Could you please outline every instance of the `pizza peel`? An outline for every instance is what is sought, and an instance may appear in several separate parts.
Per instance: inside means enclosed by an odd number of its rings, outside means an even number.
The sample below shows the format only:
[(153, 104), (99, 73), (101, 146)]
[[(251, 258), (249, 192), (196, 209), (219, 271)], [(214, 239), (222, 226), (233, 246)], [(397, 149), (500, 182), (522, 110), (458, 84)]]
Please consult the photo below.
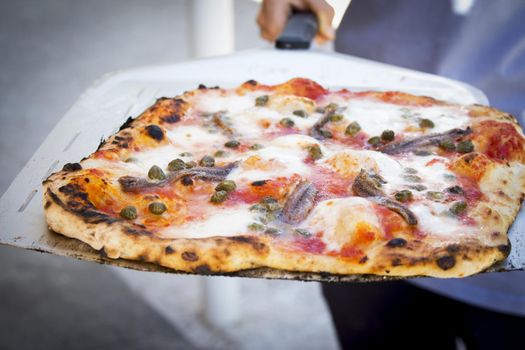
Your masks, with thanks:
[[(93, 152), (101, 141), (118, 130), (119, 126), (130, 116), (136, 117), (160, 96), (174, 96), (197, 87), (201, 83), (213, 86), (234, 87), (251, 78), (267, 84), (280, 83), (294, 77), (308, 77), (331, 89), (347, 88), (351, 90), (398, 90), (464, 104), (479, 103), (488, 105), (488, 99), (481, 91), (464, 83), (437, 76), (346, 55), (306, 50), (317, 30), (317, 23), (311, 14), (297, 14), (292, 16), (283, 33), (276, 43), (277, 49), (267, 49), (246, 51), (230, 55), (173, 64), (144, 67), (110, 73), (97, 80), (75, 103), (51, 132), (0, 199), (0, 244), (41, 252), (145, 271), (157, 271), (173, 273), (184, 273), (143, 262), (107, 258), (84, 243), (52, 232), (47, 227), (43, 211), (41, 181), (68, 162), (75, 162)], [(260, 268), (225, 274), (229, 276), (302, 280), (307, 281), (372, 281), (394, 279), (388, 276), (360, 275), (343, 276), (326, 273), (302, 273)], [(488, 271), (508, 271), (525, 270), (525, 213), (522, 208), (509, 233), (512, 249), (510, 255), (504, 262), (492, 267)]]

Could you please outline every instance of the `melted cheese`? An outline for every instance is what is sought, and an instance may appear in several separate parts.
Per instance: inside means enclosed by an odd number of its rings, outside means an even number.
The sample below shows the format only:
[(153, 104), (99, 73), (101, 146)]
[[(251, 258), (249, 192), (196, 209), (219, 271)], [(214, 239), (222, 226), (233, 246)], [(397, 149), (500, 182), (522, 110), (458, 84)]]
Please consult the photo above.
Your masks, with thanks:
[(464, 235), (471, 234), (476, 232), (476, 228), (471, 226), (464, 225), (455, 217), (449, 212), (449, 205), (433, 202), (427, 202), (410, 205), (410, 208), (414, 213), (418, 219), (418, 225), (421, 230), (426, 233), (430, 233), (435, 236), (448, 237), (456, 239), (460, 235)]
[(184, 125), (175, 128), (172, 130), (167, 132), (167, 135), (171, 142), (176, 146), (194, 153), (194, 151), (209, 149), (220, 148), (230, 139), (221, 133), (211, 133), (202, 127), (190, 125)]

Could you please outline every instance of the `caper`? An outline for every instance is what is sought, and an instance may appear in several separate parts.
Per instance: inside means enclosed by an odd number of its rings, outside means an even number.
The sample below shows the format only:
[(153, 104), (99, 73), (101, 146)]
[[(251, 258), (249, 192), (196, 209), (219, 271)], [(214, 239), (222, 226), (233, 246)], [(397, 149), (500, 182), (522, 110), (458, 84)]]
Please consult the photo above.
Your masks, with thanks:
[(208, 155), (203, 156), (199, 162), (199, 165), (205, 167), (212, 167), (215, 165), (215, 161), (213, 157)]
[(264, 232), (264, 233), (269, 234), (276, 235), (280, 233), (280, 230), (276, 228), (268, 227), (270, 228), (267, 228)]
[(262, 96), (258, 96), (255, 100), (255, 105), (261, 107), (259, 106), (264, 106), (268, 103), (269, 99), (269, 96), (267, 95), (260, 95)]
[(451, 139), (444, 139), (439, 142), (439, 147), (444, 150), (449, 151), (453, 151), (457, 148), (456, 147), (453, 140)]
[(332, 138), (333, 136), (332, 132), (331, 132), (328, 130), (322, 129), (320, 129), (318, 130), (321, 135), (325, 138)]
[(226, 200), (227, 198), (228, 193), (227, 191), (219, 190), (221, 191), (217, 191), (211, 196), (210, 201), (214, 203), (220, 203)]
[(277, 200), (272, 197), (265, 197), (261, 202), (261, 203), (268, 211), (272, 212), (276, 211), (280, 209), (280, 207), (277, 201)]
[(160, 202), (153, 202), (149, 204), (148, 208), (150, 212), (156, 215), (160, 215), (166, 211), (167, 209), (166, 205), (164, 203)]
[(456, 186), (452, 186), (446, 189), (448, 193), (457, 194), (461, 195), (465, 193), (464, 192), (463, 190), (460, 186), (454, 185)]
[(252, 211), (262, 212), (266, 212), (267, 209), (266, 208), (264, 205), (258, 203), (251, 206), (250, 209)]
[(263, 145), (257, 143), (255, 144), (254, 144), (250, 146), (250, 150), (258, 150), (263, 148)]
[(422, 182), (422, 180), (419, 176), (411, 174), (405, 174), (407, 175), (403, 175), (403, 177), (406, 181), (410, 182), (414, 182), (417, 183)]
[(263, 225), (259, 223), (252, 223), (248, 225), (248, 229), (251, 231), (262, 231), (264, 229), (264, 225)]
[(382, 132), (381, 136), (381, 140), (389, 142), (394, 140), (395, 135), (394, 131), (390, 130), (386, 130)]
[(308, 116), (306, 111), (304, 110), (295, 110), (294, 112), (293, 110), (293, 115), (303, 118), (306, 118)]
[(284, 118), (280, 120), (279, 124), (284, 127), (289, 128), (293, 127), (295, 124), (293, 120), (289, 118)]
[(155, 165), (151, 167), (148, 172), (148, 178), (152, 179), (153, 180), (162, 180), (166, 179), (166, 176), (162, 169), (156, 165)]
[(443, 193), (442, 192), (434, 191), (429, 191), (426, 193), (426, 197), (431, 200), (434, 201), (441, 201), (444, 197)]
[(474, 144), (469, 140), (464, 140), (466, 141), (462, 141), (457, 144), (457, 151), (460, 153), (469, 153), (473, 151), (474, 151)]
[(332, 111), (333, 112), (338, 109), (339, 106), (335, 103), (330, 103), (324, 107), (324, 112), (328, 111)]
[(197, 162), (193, 161), (188, 161), (190, 162), (186, 162), (186, 168), (193, 168), (197, 166)]
[(456, 202), (451, 206), (450, 211), (452, 214), (459, 215), (465, 212), (467, 208), (467, 206), (466, 202), (462, 201), (458, 201), (460, 202)]
[(298, 234), (303, 236), (308, 237), (312, 235), (311, 232), (306, 229), (298, 228), (293, 231)]
[(309, 156), (314, 160), (316, 160), (320, 159), (323, 155), (320, 146), (316, 144), (312, 145), (309, 145), (307, 149), (308, 149)]
[(419, 126), (422, 128), (434, 128), (435, 125), (433, 121), (429, 119), (425, 118), (424, 118), (419, 121)]
[(132, 220), (136, 218), (137, 216), (137, 211), (135, 207), (133, 206), (125, 206), (120, 212), (120, 216), (125, 219), (130, 220)]
[(396, 192), (395, 195), (394, 194), (396, 200), (403, 203), (412, 200), (413, 196), (412, 192), (408, 190), (403, 190)]
[(225, 147), (235, 149), (239, 147), (240, 146), (240, 142), (236, 140), (230, 140), (224, 144)]
[(410, 167), (406, 167), (408, 168), (404, 168), (404, 172), (408, 174), (416, 174), (419, 172), (415, 169)]
[(428, 156), (432, 154), (430, 151), (426, 150), (416, 150), (412, 153), (414, 153), (414, 155), (419, 156)]
[(231, 180), (223, 180), (225, 181), (221, 181), (215, 188), (216, 191), (223, 191), (230, 192), (234, 190), (235, 190), (236, 186), (235, 182)]
[(355, 136), (360, 130), (361, 132), (361, 127), (358, 122), (354, 121), (347, 126), (345, 130), (345, 134), (351, 136)]
[(192, 157), (192, 153), (188, 152), (183, 152), (179, 154), (181, 157)]
[(124, 161), (127, 163), (134, 163), (138, 161), (138, 159), (134, 157), (129, 157), (131, 158), (128, 158)]
[(178, 158), (176, 159), (171, 161), (168, 165), (168, 170), (171, 171), (178, 171), (186, 168), (186, 164), (185, 163), (182, 159)]
[(367, 142), (371, 145), (373, 146), (377, 146), (378, 145), (382, 142), (381, 141), (380, 137), (376, 136), (369, 138)]
[(330, 121), (333, 122), (338, 122), (343, 120), (344, 118), (344, 116), (340, 114), (334, 114), (330, 116)]
[(218, 150), (214, 153), (214, 157), (225, 157), (228, 153), (223, 150)]

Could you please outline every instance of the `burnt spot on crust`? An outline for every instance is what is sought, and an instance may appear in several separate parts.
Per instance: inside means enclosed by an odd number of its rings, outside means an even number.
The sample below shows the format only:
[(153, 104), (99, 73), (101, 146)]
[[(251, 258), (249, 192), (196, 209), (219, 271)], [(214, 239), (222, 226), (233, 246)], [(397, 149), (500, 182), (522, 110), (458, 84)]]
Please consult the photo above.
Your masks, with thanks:
[(71, 172), (81, 170), (82, 168), (82, 166), (78, 163), (67, 163), (63, 166), (62, 170), (67, 172)]
[(99, 251), (100, 256), (104, 258), (107, 258), (108, 257), (107, 252), (106, 252), (104, 247), (102, 247)]
[(167, 246), (165, 249), (165, 254), (167, 255), (176, 253), (176, 250), (170, 246)]
[(188, 261), (193, 262), (198, 260), (199, 259), (198, 255), (194, 252), (188, 251), (186, 251), (181, 254), (182, 259)]
[(99, 144), (96, 150), (97, 151), (99, 151), (105, 144), (106, 143), (104, 138), (102, 136), (99, 143)]
[(198, 87), (199, 90), (207, 89), (206, 85), (202, 84), (199, 84)]
[(162, 141), (164, 137), (164, 133), (162, 129), (159, 126), (155, 125), (149, 125), (145, 127), (146, 131), (149, 136), (157, 141)]
[[(66, 184), (68, 185), (64, 185), (59, 188), (59, 192), (60, 192), (68, 196), (66, 197), (79, 199), (83, 201), (88, 201), (88, 198), (87, 193), (85, 193), (79, 185), (75, 184)], [(89, 207), (92, 207), (92, 205), (90, 202), (91, 206)]]
[(446, 271), (454, 267), (456, 262), (455, 257), (450, 255), (446, 255), (446, 256), (441, 257), (436, 260), (437, 265), (442, 269)]
[(451, 244), (446, 247), (446, 251), (451, 254), (458, 253), (460, 250), (460, 246), (457, 244)]
[(254, 86), (258, 85), (258, 82), (256, 80), (252, 79), (249, 80), (244, 83), (250, 85), (252, 86)]
[(132, 136), (130, 135), (128, 131), (123, 131), (120, 135), (116, 135), (111, 143), (112, 144), (120, 147), (121, 148), (125, 148), (125, 149), (129, 148), (129, 145), (132, 140)]
[(78, 209), (71, 210), (79, 216), (83, 218), (86, 223), (97, 224), (103, 223), (112, 224), (116, 222), (121, 221), (121, 219), (113, 217), (99, 211), (92, 209), (85, 209), (83, 206)]
[(193, 269), (194, 272), (198, 274), (208, 275), (213, 273), (213, 272), (209, 266), (210, 265), (204, 264), (202, 265), (200, 265)]
[(180, 116), (176, 114), (172, 114), (172, 115), (165, 117), (162, 118), (162, 121), (172, 124), (180, 121), (181, 119), (181, 117)]
[(131, 127), (132, 124), (134, 120), (130, 115), (125, 122), (120, 126), (119, 131), (121, 131), (127, 128)]
[(258, 240), (256, 237), (250, 236), (231, 236), (233, 237), (229, 237), (229, 239), (238, 242), (245, 243), (250, 245), (257, 251), (261, 251), (265, 249), (266, 245)]
[(511, 249), (511, 245), (509, 240), (507, 243), (507, 244), (498, 245), (497, 249), (506, 257), (510, 254)]
[(368, 261), (368, 257), (366, 255), (364, 256), (359, 260), (359, 264), (363, 264), (367, 262)]
[(402, 262), (400, 258), (394, 258), (391, 263), (393, 267), (400, 266), (402, 265)]
[(390, 248), (394, 248), (405, 247), (407, 243), (407, 242), (405, 239), (401, 238), (394, 238), (387, 243), (386, 246)]
[(47, 209), (51, 206), (52, 202), (48, 200), (45, 202), (44, 208)]
[(251, 186), (263, 186), (270, 180), (257, 180), (259, 181), (255, 181), (251, 183)]

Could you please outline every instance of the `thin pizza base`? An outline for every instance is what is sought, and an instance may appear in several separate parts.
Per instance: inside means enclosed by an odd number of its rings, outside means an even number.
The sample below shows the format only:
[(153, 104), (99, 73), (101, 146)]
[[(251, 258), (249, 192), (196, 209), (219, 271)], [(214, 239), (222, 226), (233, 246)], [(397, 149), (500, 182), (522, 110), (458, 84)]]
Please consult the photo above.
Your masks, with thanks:
[[(79, 169), (65, 169), (50, 176), (44, 183), (44, 205), (47, 223), (52, 230), (63, 235), (83, 241), (110, 258), (120, 258), (149, 262), (177, 270), (201, 274), (227, 273), (248, 269), (266, 267), (278, 270), (338, 274), (369, 274), (402, 276), (465, 277), (481, 271), (506, 258), (511, 250), (506, 234), (519, 210), (525, 191), (525, 173), (522, 169), (525, 153), (522, 148), (513, 153), (512, 159), (504, 162), (482, 162), (486, 158), (483, 154), (469, 153), (462, 162), (468, 167), (478, 163), (483, 164), (479, 183), (485, 198), (469, 211), (485, 230), (477, 237), (459, 238), (452, 243), (428, 236), (422, 239), (409, 240), (405, 246), (393, 247), (380, 243), (367, 250), (366, 259), (355, 260), (291, 249), (276, 236), (247, 233), (229, 237), (221, 236), (201, 238), (180, 238), (168, 239), (160, 237), (146, 227), (107, 214), (97, 209), (88, 199), (89, 194), (77, 187), (66, 187)], [(162, 99), (102, 145), (100, 149), (117, 154), (123, 151), (123, 141), (130, 143), (143, 132), (144, 124), (161, 123), (174, 114), (174, 108), (182, 115), (189, 107), (184, 104), (185, 95), (172, 99)], [(515, 119), (509, 115), (489, 107), (475, 105), (468, 108), (474, 124), (486, 120), (496, 120), (512, 123), (522, 137), (521, 130)], [(397, 93), (393, 94), (372, 92), (383, 101), (387, 98), (388, 102), (447, 104), (430, 98)], [(304, 96), (304, 86), (300, 92), (296, 85), (288, 83), (277, 86), (279, 91)], [(256, 90), (258, 86), (251, 83), (243, 88)]]

